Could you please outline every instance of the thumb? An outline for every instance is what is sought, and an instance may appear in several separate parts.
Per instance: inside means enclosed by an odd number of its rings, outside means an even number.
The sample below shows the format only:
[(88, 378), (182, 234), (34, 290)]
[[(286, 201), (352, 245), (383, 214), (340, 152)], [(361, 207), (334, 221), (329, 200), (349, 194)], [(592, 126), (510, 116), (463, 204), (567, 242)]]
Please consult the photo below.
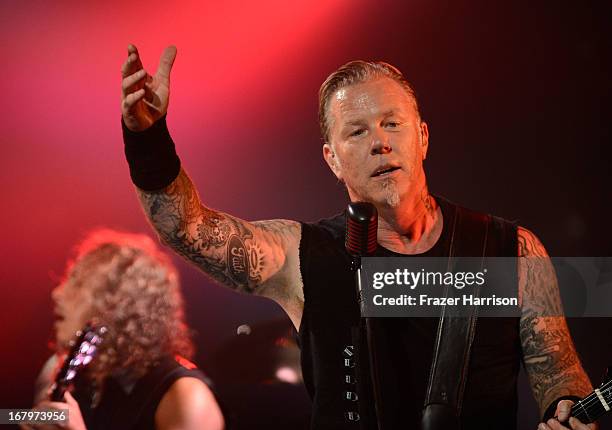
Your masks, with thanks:
[(558, 403), (556, 413), (557, 411), (557, 417), (560, 422), (564, 422), (568, 420), (569, 416), (570, 416), (571, 408), (574, 402), (570, 400), (562, 400)]
[(157, 75), (162, 78), (169, 79), (170, 75), (170, 72), (177, 54), (177, 48), (173, 45), (172, 45), (165, 48), (161, 56), (156, 74)]

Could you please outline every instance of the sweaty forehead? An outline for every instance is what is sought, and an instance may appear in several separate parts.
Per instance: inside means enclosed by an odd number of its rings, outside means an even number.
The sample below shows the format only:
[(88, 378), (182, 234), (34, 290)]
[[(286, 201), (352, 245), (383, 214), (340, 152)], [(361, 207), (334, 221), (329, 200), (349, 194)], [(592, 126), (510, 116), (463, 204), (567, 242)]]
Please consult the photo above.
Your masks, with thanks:
[(348, 86), (341, 88), (334, 93), (329, 108), (332, 116), (345, 121), (355, 120), (365, 116), (377, 115), (391, 111), (396, 112), (409, 112), (412, 108), (411, 98), (406, 91), (400, 84), (389, 78), (384, 77), (378, 79)]

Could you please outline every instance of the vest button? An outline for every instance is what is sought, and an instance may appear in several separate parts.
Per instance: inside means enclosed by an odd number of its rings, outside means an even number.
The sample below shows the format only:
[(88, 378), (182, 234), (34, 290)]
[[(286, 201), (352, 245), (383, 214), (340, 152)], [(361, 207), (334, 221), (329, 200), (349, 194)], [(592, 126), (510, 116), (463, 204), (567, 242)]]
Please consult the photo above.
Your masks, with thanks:
[(344, 356), (347, 357), (352, 357), (354, 354), (354, 346), (352, 345), (347, 345), (345, 349), (343, 351)]
[(353, 385), (356, 383), (356, 380), (354, 376), (347, 374), (345, 376), (345, 383)]
[(345, 413), (345, 418), (349, 421), (359, 421), (360, 419), (360, 417), (358, 413), (353, 411), (348, 411), (346, 412)]
[(353, 401), (357, 401), (358, 397), (357, 398), (357, 393), (351, 391), (347, 391), (343, 394), (345, 394), (345, 399), (348, 400)]

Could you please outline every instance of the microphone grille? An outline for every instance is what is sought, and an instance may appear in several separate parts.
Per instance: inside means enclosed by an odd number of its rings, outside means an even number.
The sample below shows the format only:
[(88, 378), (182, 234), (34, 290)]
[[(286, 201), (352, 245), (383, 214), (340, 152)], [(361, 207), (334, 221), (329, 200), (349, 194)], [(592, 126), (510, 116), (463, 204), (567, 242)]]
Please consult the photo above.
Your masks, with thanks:
[(347, 210), (347, 216), (345, 244), (348, 253), (354, 256), (366, 256), (374, 253), (377, 246), (377, 226), (378, 218), (376, 209), (372, 204), (364, 202), (350, 203)]

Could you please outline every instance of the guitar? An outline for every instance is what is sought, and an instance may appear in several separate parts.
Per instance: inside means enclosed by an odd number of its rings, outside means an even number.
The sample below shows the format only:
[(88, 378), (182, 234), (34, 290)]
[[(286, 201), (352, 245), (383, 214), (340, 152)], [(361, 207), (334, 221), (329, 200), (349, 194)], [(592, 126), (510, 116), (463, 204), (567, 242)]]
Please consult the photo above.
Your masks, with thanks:
[(572, 406), (570, 416), (573, 416), (582, 422), (587, 424), (595, 421), (612, 409), (612, 366), (607, 368), (607, 370), (604, 380), (601, 385), (590, 394)]
[(80, 331), (76, 333), (77, 337), (73, 342), (71, 349), (55, 379), (50, 397), (51, 401), (64, 401), (64, 394), (77, 375), (79, 371), (90, 363), (96, 354), (98, 347), (102, 342), (107, 329), (105, 326), (95, 326), (88, 324)]

